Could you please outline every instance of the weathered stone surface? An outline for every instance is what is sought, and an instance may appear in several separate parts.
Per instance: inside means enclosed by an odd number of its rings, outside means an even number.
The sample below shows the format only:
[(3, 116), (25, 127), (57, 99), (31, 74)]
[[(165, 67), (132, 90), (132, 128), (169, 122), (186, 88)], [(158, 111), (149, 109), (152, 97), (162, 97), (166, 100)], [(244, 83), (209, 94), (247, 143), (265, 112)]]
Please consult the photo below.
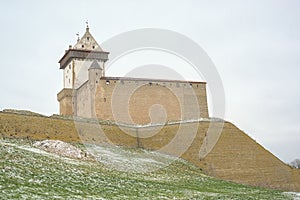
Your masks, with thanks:
[(87, 152), (80, 149), (68, 143), (58, 140), (41, 140), (43, 141), (38, 141), (34, 142), (33, 146), (39, 149), (52, 153), (65, 157), (84, 160), (93, 160), (92, 156)]

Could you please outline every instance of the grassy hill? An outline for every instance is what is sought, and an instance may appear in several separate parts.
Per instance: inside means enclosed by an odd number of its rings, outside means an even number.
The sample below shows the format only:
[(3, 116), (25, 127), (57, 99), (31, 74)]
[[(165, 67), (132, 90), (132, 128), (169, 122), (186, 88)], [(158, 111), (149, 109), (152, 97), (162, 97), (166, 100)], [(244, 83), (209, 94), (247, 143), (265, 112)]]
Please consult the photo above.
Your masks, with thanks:
[[(181, 159), (174, 161), (174, 157), (138, 149), (131, 149), (118, 147), (104, 146), (97, 146), (100, 150), (99, 162), (78, 160), (59, 156), (34, 148), (31, 140), (2, 139), (0, 142), (0, 199), (294, 199), (291, 194), (279, 191), (247, 186), (215, 179), (204, 175), (200, 169)], [(148, 166), (156, 166), (159, 170), (143, 173), (136, 173), (134, 169), (144, 169)]]
[[(161, 126), (146, 127), (138, 127), (134, 124), (126, 126), (106, 121), (91, 119), (75, 119), (55, 115), (50, 117), (44, 116), (28, 111), (8, 111), (4, 112), (0, 112), (0, 135), (4, 138), (25, 138), (33, 140), (42, 140), (49, 139), (77, 143), (95, 143), (100, 144), (107, 143), (111, 143), (117, 146), (124, 146), (132, 148), (137, 147), (142, 147), (145, 149), (156, 150), (163, 149), (165, 153), (177, 155), (202, 169), (205, 174), (221, 179), (244, 184), (288, 191), (300, 192), (300, 170), (290, 167), (277, 158), (233, 124), (229, 122), (224, 122), (221, 120), (207, 119), (192, 123), (173, 123)], [(204, 157), (200, 157), (204, 152), (210, 152)], [(178, 154), (178, 150), (184, 150), (183, 154)]]

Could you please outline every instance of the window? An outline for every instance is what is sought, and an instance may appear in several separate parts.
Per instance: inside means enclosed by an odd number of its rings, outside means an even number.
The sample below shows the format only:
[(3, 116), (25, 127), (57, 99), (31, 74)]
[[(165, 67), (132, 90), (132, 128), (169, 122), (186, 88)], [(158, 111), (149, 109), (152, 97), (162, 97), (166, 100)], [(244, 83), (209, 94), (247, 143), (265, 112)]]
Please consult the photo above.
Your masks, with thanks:
[(69, 69), (71, 69), (71, 63), (69, 66)]
[(95, 46), (92, 46), (93, 49), (95, 49)]
[(89, 37), (87, 37), (87, 41), (89, 41)]
[(103, 101), (106, 102), (106, 98), (104, 98)]
[(82, 48), (84, 48), (84, 45), (82, 45)]
[(108, 79), (106, 82), (106, 85), (109, 85), (110, 83), (110, 81)]
[(149, 86), (152, 86), (152, 82), (149, 82)]

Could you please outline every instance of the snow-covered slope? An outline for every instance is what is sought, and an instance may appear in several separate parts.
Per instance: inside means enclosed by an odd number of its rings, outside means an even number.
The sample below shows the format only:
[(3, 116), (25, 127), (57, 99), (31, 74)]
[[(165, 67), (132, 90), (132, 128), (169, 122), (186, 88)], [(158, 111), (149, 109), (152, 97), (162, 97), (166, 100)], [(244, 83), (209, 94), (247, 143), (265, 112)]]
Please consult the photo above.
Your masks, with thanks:
[[(130, 149), (105, 145), (101, 146), (90, 145), (88, 148), (94, 155), (93, 159), (86, 160), (81, 157), (75, 159), (56, 154), (60, 151), (47, 151), (47, 148), (43, 150), (39, 149), (46, 144), (35, 143), (31, 141), (6, 139), (0, 141), (0, 199), (296, 199), (298, 194), (294, 193), (285, 193), (278, 191), (256, 188), (218, 180), (204, 175), (201, 170), (185, 161), (171, 156), (151, 152), (140, 149)], [(73, 151), (85, 152), (85, 146), (77, 145), (70, 147), (69, 144), (64, 144), (56, 141), (57, 148), (68, 147)]]

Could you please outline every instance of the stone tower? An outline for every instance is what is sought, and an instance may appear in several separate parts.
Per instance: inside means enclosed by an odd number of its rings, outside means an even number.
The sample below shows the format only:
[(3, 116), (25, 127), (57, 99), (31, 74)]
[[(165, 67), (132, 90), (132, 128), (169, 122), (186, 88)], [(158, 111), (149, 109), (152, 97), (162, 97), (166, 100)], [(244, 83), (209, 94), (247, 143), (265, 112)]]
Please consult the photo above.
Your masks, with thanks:
[(209, 117), (208, 112), (206, 89), (206, 83), (196, 81), (151, 79), (127, 77), (109, 77), (105, 76), (105, 63), (108, 59), (108, 52), (103, 51), (89, 31), (88, 25), (86, 31), (82, 38), (78, 38), (77, 43), (69, 48), (59, 62), (64, 76), (64, 88), (56, 95), (60, 105), (60, 115), (66, 115), (87, 118), (96, 118), (126, 123), (140, 124), (157, 123), (163, 123), (166, 121), (190, 120)]
[(76, 91), (81, 85), (87, 81), (92, 73), (89, 73), (89, 71), (97, 72), (97, 76), (101, 77), (105, 77), (105, 63), (108, 59), (108, 52), (103, 51), (100, 46), (91, 34), (87, 25), (86, 31), (82, 37), (78, 38), (77, 42), (73, 47), (70, 45), (68, 50), (66, 50), (64, 55), (59, 61), (60, 67), (63, 71), (63, 89), (58, 93), (57, 98), (59, 102), (60, 106), (60, 115), (74, 115), (74, 102), (73, 100), (76, 95)]

